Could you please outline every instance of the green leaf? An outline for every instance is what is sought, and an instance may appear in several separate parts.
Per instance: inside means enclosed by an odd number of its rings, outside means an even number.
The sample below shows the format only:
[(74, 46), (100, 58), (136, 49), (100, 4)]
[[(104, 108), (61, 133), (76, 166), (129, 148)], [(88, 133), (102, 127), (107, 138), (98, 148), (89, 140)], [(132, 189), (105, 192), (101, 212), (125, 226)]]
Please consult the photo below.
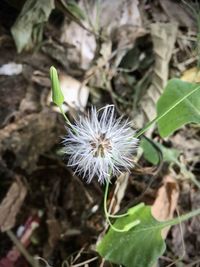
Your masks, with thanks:
[(52, 66), (50, 69), (50, 75), (52, 91), (52, 99), (55, 104), (60, 107), (61, 107), (64, 102), (64, 98), (63, 94), (61, 90), (59, 81), (57, 71), (55, 68), (55, 67)]
[(74, 0), (71, 0), (67, 2), (67, 4), (66, 8), (77, 18), (81, 20), (85, 20), (86, 18), (85, 14), (84, 12)]
[[(126, 232), (118, 232), (110, 228), (108, 232), (97, 246), (97, 252), (103, 257), (107, 260), (117, 264), (121, 264), (127, 267), (152, 267), (153, 265), (164, 252), (166, 247), (165, 243), (161, 236), (161, 230), (166, 227), (172, 226), (180, 223), (200, 214), (200, 208), (178, 217), (168, 221), (160, 222), (154, 219), (151, 214), (151, 210), (149, 206), (144, 206), (136, 210), (128, 216), (117, 219), (113, 226), (119, 229), (124, 229), (128, 225), (137, 220), (140, 220), (140, 224), (132, 228)], [(134, 210), (134, 207), (128, 210)]]
[(149, 162), (153, 164), (154, 165), (158, 164), (159, 163), (159, 159), (158, 152), (156, 149), (147, 139), (143, 138), (142, 138), (140, 142), (140, 146), (142, 147), (143, 151), (144, 158)]
[(161, 236), (162, 224), (154, 219), (151, 214), (151, 210), (149, 206), (144, 206), (136, 212), (130, 215), (116, 220), (114, 224), (115, 228), (121, 229), (132, 222), (139, 219), (142, 222), (127, 232), (120, 233), (115, 231), (110, 228), (108, 232), (97, 247), (97, 250), (100, 254), (103, 257), (107, 260), (117, 264), (121, 264), (127, 267), (151, 267), (163, 253), (165, 249), (165, 244)]
[(158, 121), (157, 119), (159, 133), (163, 137), (169, 136), (171, 134), (176, 130), (185, 124), (193, 122), (194, 123), (200, 123), (200, 85), (186, 82), (182, 81), (178, 79), (171, 79), (168, 83), (162, 95), (158, 101), (157, 106), (157, 116), (160, 117)]
[(27, 0), (24, 5), (17, 19), (11, 29), (11, 32), (15, 41), (18, 53), (19, 53), (25, 48), (29, 48), (34, 46), (34, 40), (35, 38), (37, 42), (41, 41), (41, 30), (43, 30), (43, 24), (47, 21), (49, 16), (51, 12), (54, 7), (54, 0)]
[(161, 152), (163, 157), (163, 161), (171, 163), (175, 163), (179, 165), (178, 156), (179, 158), (180, 152), (176, 149), (172, 148), (168, 148), (161, 144), (151, 140), (151, 142), (144, 138), (143, 137), (140, 143), (140, 144), (143, 150), (144, 156), (145, 159), (149, 162), (155, 165), (158, 164), (159, 160), (158, 151), (153, 145), (152, 143), (154, 143), (158, 148)]
[(161, 144), (158, 143), (158, 147), (159, 147), (163, 155), (163, 161), (171, 163), (176, 163), (180, 162), (178, 160), (179, 154), (180, 156), (180, 151), (176, 150), (178, 149), (171, 148), (167, 148)]
[(158, 164), (159, 162), (158, 150), (152, 145), (152, 142), (159, 148), (162, 154), (162, 157), (163, 161), (170, 163), (175, 164), (180, 167), (180, 172), (184, 178), (190, 179), (200, 190), (200, 183), (195, 177), (193, 173), (187, 169), (186, 165), (182, 162), (180, 162), (178, 158), (181, 152), (173, 148), (167, 148), (161, 144), (151, 140), (151, 141), (150, 143), (147, 139), (143, 138), (142, 137), (140, 144), (140, 145), (143, 150), (143, 155), (146, 160), (154, 165)]

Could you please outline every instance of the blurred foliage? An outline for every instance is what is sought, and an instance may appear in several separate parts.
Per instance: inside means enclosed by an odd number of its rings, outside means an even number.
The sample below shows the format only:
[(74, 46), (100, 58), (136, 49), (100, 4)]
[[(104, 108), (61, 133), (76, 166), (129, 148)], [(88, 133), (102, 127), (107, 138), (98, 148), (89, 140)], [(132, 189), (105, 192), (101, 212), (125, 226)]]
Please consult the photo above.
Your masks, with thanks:
[(18, 53), (20, 53), (23, 49), (27, 49), (31, 48), (38, 43), (42, 41), (43, 28), (44, 24), (48, 19), (51, 12), (54, 8), (54, 0), (27, 0), (24, 5), (15, 23), (11, 29), (11, 32), (15, 41)]

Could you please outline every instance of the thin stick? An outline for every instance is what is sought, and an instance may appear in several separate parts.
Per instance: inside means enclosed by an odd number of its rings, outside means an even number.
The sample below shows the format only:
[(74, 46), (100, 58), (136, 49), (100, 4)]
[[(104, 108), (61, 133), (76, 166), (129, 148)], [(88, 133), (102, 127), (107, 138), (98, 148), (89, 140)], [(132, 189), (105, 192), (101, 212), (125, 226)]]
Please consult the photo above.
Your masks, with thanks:
[(94, 257), (81, 263), (79, 263), (71, 266), (74, 267), (79, 267), (91, 262), (92, 262), (98, 259), (97, 255), (96, 257)]
[(20, 241), (19, 241), (11, 230), (7, 230), (6, 232), (9, 237), (15, 245), (18, 250), (31, 265), (31, 266), (35, 267), (39, 267), (39, 265), (34, 259), (28, 252)]

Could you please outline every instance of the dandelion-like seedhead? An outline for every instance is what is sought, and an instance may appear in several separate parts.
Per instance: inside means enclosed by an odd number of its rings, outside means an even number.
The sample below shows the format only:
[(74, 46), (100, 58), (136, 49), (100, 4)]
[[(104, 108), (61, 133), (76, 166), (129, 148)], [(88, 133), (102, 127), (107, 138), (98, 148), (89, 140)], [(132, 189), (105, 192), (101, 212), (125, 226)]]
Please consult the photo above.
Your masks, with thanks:
[(106, 106), (98, 111), (93, 107), (88, 115), (79, 117), (75, 122), (72, 129), (69, 129), (67, 137), (64, 138), (65, 152), (69, 157), (68, 165), (75, 169), (75, 173), (82, 174), (84, 178), (86, 178), (88, 183), (96, 176), (101, 184), (109, 180), (111, 175), (117, 175), (123, 170), (129, 170), (133, 165), (132, 157), (137, 148), (138, 139), (134, 137), (135, 131), (130, 126), (130, 122), (124, 121), (122, 117), (116, 119), (114, 106)]

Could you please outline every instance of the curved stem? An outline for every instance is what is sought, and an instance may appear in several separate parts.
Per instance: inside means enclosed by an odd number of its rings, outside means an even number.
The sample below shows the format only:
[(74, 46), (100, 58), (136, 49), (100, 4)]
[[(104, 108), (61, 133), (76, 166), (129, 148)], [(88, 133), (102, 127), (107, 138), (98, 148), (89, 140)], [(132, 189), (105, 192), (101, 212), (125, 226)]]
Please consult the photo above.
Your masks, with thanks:
[(126, 213), (117, 215), (113, 214), (109, 214), (109, 212), (107, 210), (107, 199), (108, 193), (109, 183), (107, 180), (106, 185), (104, 197), (104, 210), (106, 215), (107, 213), (108, 217), (113, 218), (121, 218), (126, 216), (130, 214), (128, 212)]
[(121, 218), (129, 215), (129, 213), (125, 213), (123, 214), (116, 215), (114, 214), (109, 214), (107, 215), (111, 218)]
[(110, 216), (107, 210), (107, 201), (108, 191), (109, 185), (109, 181), (106, 181), (106, 185), (104, 195), (104, 210), (106, 218), (106, 220), (111, 228), (115, 231), (120, 232), (124, 232), (124, 229), (119, 229), (113, 226), (113, 224), (111, 223), (109, 218)]
[(123, 228), (121, 229), (117, 228), (111, 223), (110, 218), (110, 217), (114, 218), (118, 218), (123, 217), (128, 215), (128, 213), (127, 213), (120, 215), (110, 215), (107, 210), (107, 200), (109, 184), (109, 180), (108, 182), (107, 180), (106, 185), (104, 196), (104, 210), (106, 218), (106, 220), (111, 228), (115, 231), (118, 232), (125, 232), (129, 231), (132, 228), (140, 223), (140, 221), (138, 220), (134, 221), (131, 223), (127, 225)]

